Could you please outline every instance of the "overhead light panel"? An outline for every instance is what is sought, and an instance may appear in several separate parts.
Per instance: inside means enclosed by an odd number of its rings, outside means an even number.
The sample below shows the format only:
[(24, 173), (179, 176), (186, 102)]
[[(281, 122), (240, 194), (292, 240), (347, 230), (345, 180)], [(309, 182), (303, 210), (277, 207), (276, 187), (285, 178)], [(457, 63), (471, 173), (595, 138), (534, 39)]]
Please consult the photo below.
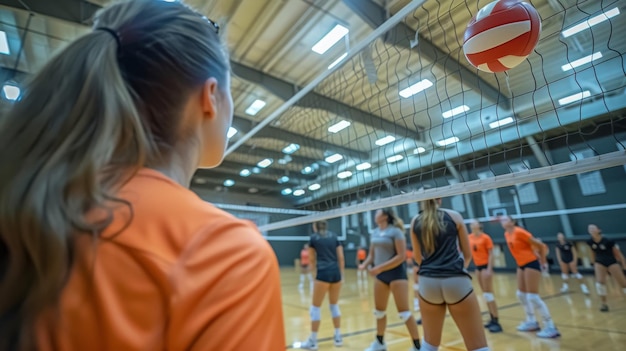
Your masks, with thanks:
[(398, 155), (391, 156), (386, 159), (387, 163), (394, 163), (399, 161), (405, 158), (403, 156), (398, 154)]
[(283, 176), (277, 180), (278, 184), (282, 184), (286, 183), (291, 179), (287, 176)]
[(10, 55), (10, 50), (7, 37), (6, 32), (2, 31), (0, 31), (0, 54)]
[(301, 196), (305, 194), (305, 190), (303, 189), (298, 189), (294, 191), (293, 190), (293, 195), (296, 196)]
[(452, 137), (450, 138), (445, 139), (438, 141), (437, 140), (437, 145), (441, 146), (445, 146), (453, 144), (458, 142), (460, 138), (456, 137)]
[(282, 165), (288, 164), (289, 162), (293, 161), (292, 157), (289, 155), (285, 155), (284, 157), (278, 160), (278, 163)]
[(229, 127), (229, 129), (227, 133), (227, 138), (229, 139), (231, 138), (238, 133), (238, 131), (237, 129), (233, 127)]
[(379, 146), (382, 146), (392, 142), (396, 140), (396, 138), (392, 136), (389, 135), (375, 141), (375, 144)]
[(502, 119), (489, 123), (489, 127), (492, 129), (493, 129), (506, 125), (510, 124), (514, 122), (514, 119), (511, 117), (507, 117)]
[(300, 149), (300, 145), (295, 143), (292, 143), (282, 149), (282, 152), (288, 155), (292, 154)]
[(266, 106), (266, 102), (262, 100), (256, 99), (245, 111), (245, 113), (249, 115), (254, 116), (264, 107)]
[(601, 23), (620, 14), (619, 8), (615, 7), (615, 8), (611, 9), (591, 18), (564, 30), (562, 32), (563, 37), (566, 38), (573, 35), (590, 28), (593, 26)]
[(329, 65), (328, 68), (329, 70), (336, 66), (337, 65), (341, 62), (346, 58), (348, 54), (346, 53), (345, 53), (342, 55)]
[(293, 192), (291, 188), (286, 188), (281, 190), (281, 194), (286, 196), (292, 194), (292, 192)]
[(266, 158), (258, 163), (257, 166), (261, 168), (266, 168), (272, 164), (273, 163), (273, 159), (269, 158)]
[(343, 159), (343, 156), (340, 154), (334, 154), (325, 158), (325, 162), (329, 163), (331, 164)]
[(243, 177), (247, 177), (251, 175), (251, 171), (247, 169), (242, 169), (244, 170), (241, 170), (239, 174)]
[(426, 79), (424, 79), (419, 82), (412, 85), (407, 88), (400, 91), (399, 95), (404, 98), (408, 98), (428, 88), (433, 86), (433, 84), (430, 80)]
[(416, 147), (418, 148), (414, 149), (413, 154), (420, 154), (425, 152), (427, 150), (423, 147)]
[(314, 173), (315, 169), (311, 166), (307, 166), (301, 170), (301, 173), (305, 175), (306, 175)]
[(312, 47), (312, 52), (313, 51), (319, 54), (323, 54), (327, 51), (346, 35), (348, 34), (349, 30), (345, 27), (338, 24)]
[(345, 171), (338, 173), (337, 176), (340, 179), (344, 179), (352, 176), (353, 175), (351, 171)]
[(328, 130), (331, 133), (337, 133), (342, 130), (346, 128), (351, 125), (351, 122), (344, 120), (341, 121), (329, 127)]
[(356, 170), (361, 171), (366, 170), (371, 168), (373, 166), (368, 162), (364, 162), (357, 165), (356, 166)]
[(2, 89), (5, 97), (7, 100), (14, 101), (18, 99), (21, 93), (21, 92), (20, 88), (16, 85), (10, 84), (5, 84)]
[(466, 112), (470, 110), (470, 108), (466, 105), (461, 105), (450, 110), (443, 112), (442, 116), (444, 117), (442, 118), (449, 118), (460, 114)]
[(260, 168), (256, 167), (253, 167), (252, 169), (252, 173), (257, 174), (259, 174), (261, 172)]
[(311, 185), (307, 188), (311, 191), (315, 191), (320, 189), (321, 187), (321, 185), (317, 183)]
[(558, 100), (559, 105), (563, 106), (572, 103), (582, 100), (582, 99), (590, 97), (591, 95), (590, 91), (586, 90), (588, 91), (585, 91), (568, 96), (565, 97)]
[(233, 187), (231, 186), (235, 185), (235, 181), (231, 179), (226, 179), (223, 184), (226, 187)]
[(571, 62), (562, 66), (561, 67), (562, 71), (567, 71), (575, 68), (589, 63), (595, 60), (599, 59), (603, 57), (601, 53), (602, 52), (597, 52), (590, 55), (589, 55)]

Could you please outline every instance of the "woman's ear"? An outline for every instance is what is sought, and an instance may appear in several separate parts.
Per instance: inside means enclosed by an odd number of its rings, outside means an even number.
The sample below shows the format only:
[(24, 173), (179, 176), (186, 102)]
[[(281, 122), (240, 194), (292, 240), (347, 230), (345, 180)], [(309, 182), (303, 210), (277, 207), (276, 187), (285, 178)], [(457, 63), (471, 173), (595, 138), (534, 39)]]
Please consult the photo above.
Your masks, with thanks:
[(218, 81), (212, 77), (206, 80), (202, 88), (202, 96), (201, 94), (202, 102), (202, 110), (204, 114), (207, 118), (214, 118), (216, 115), (216, 110), (218, 87)]

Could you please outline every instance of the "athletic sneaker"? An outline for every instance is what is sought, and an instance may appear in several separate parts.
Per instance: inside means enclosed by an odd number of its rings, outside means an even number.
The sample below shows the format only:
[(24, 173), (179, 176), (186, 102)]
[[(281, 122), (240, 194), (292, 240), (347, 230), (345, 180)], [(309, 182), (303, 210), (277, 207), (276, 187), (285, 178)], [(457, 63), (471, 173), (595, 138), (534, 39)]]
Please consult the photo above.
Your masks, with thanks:
[(503, 331), (503, 329), (499, 323), (495, 323), (491, 322), (493, 323), (487, 328), (491, 333), (498, 333)]
[(561, 289), (560, 290), (561, 293), (565, 293), (569, 291), (569, 287), (567, 285), (563, 285)]
[(557, 329), (553, 327), (549, 328), (545, 328), (537, 333), (537, 337), (544, 338), (556, 338), (561, 336), (561, 335)]
[(604, 304), (600, 307), (600, 311), (603, 312), (608, 312), (609, 310), (608, 305)]
[(581, 285), (581, 290), (583, 294), (587, 295), (591, 294), (590, 293), (586, 285), (584, 284)]
[(337, 334), (336, 336), (335, 334), (333, 341), (335, 346), (339, 347), (343, 345), (343, 343), (341, 335)]
[(366, 351), (387, 351), (386, 344), (382, 343), (382, 344), (377, 341), (379, 340), (375, 340), (371, 343), (370, 347), (365, 350)]
[(318, 350), (318, 346), (316, 341), (314, 341), (310, 338), (308, 339), (300, 345), (300, 349), (314, 350)]
[(518, 331), (529, 332), (539, 331), (540, 329), (539, 324), (536, 322), (531, 322), (525, 321), (521, 323), (517, 328)]
[(484, 324), (484, 328), (489, 329), (493, 324), (493, 320), (490, 320), (488, 323)]

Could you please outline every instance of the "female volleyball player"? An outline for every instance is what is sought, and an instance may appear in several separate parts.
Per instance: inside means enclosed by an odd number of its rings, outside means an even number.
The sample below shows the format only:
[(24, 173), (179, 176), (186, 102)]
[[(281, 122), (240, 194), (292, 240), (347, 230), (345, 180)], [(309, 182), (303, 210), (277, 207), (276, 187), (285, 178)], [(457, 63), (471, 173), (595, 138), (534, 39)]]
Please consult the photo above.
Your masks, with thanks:
[(343, 345), (340, 329), (341, 316), (338, 301), (344, 273), (345, 264), (343, 248), (336, 234), (327, 230), (327, 222), (320, 221), (313, 224), (313, 233), (310, 238), (309, 245), (310, 257), (311, 265), (316, 266), (316, 278), (314, 284), (312, 298), (312, 304), (310, 308), (311, 326), (311, 336), (300, 347), (304, 349), (317, 350), (318, 346), (317, 339), (317, 334), (319, 329), (321, 316), (320, 307), (327, 292), (329, 296), (329, 306), (335, 329), (333, 338), (335, 346), (339, 346)]
[[(499, 220), (505, 232), (505, 238), (510, 251), (518, 266), (517, 271), (517, 280), (518, 288), (517, 295), (525, 310), (526, 316), (526, 320), (517, 327), (517, 331), (539, 331), (536, 336), (544, 338), (553, 338), (561, 336), (558, 330), (554, 325), (550, 313), (546, 305), (538, 295), (539, 285), (541, 278), (542, 266), (548, 265), (545, 261), (541, 262), (539, 260), (545, 260), (546, 247), (529, 232), (516, 225), (516, 222), (509, 216), (504, 216)], [(544, 327), (541, 331), (534, 314), (534, 309), (538, 309), (544, 322)]]
[(0, 119), (0, 350), (205, 350), (284, 349), (285, 344), (278, 265), (272, 249), (254, 226), (216, 208), (187, 189), (197, 167), (215, 167), (221, 163), (233, 114), (229, 61), (218, 35), (218, 26), (179, 2), (134, 0), (116, 3), (97, 14), (94, 30), (75, 40), (46, 64), (32, 79), (10, 111)]
[[(591, 237), (587, 242), (592, 251), (592, 259), (594, 263), (594, 268), (596, 283), (596, 290), (601, 299), (601, 306), (600, 311), (605, 312), (609, 311), (607, 303), (607, 291), (606, 284), (607, 274), (610, 274), (613, 278), (622, 288), (626, 295), (626, 278), (622, 269), (626, 269), (626, 264), (616, 244), (611, 240), (603, 236), (600, 228), (591, 223), (588, 227), (588, 232)], [(621, 262), (621, 268), (618, 263)]]
[(309, 262), (310, 264), (309, 245), (305, 244), (302, 249), (300, 253), (300, 267), (301, 271), (300, 274), (300, 278), (299, 289), (301, 290), (303, 289), (306, 278), (308, 278), (309, 284), (312, 289), (313, 285), (313, 280), (310, 271)]
[(562, 273), (563, 285), (560, 291), (564, 293), (569, 291), (568, 281), (569, 277), (577, 279), (579, 281), (581, 290), (584, 294), (589, 294), (589, 290), (583, 281), (583, 276), (579, 273), (577, 268), (578, 256), (576, 248), (573, 242), (566, 240), (563, 233), (557, 233), (556, 256)]
[(479, 285), (483, 293), (483, 297), (488, 307), (490, 315), (490, 321), (484, 326), (491, 332), (495, 333), (503, 331), (501, 325), (499, 324), (497, 306), (493, 292), (493, 242), (490, 236), (484, 232), (482, 224), (476, 220), (471, 220), (470, 225), (471, 233), (468, 237), (473, 260), (476, 267), (476, 274)]
[(371, 235), (369, 255), (363, 264), (359, 266), (360, 271), (366, 269), (373, 262), (373, 267), (369, 268), (370, 275), (377, 277), (374, 283), (375, 316), (377, 320), (377, 329), (376, 338), (366, 351), (373, 351), (386, 350), (386, 345), (384, 341), (384, 335), (387, 323), (386, 312), (390, 291), (393, 296), (401, 319), (405, 324), (413, 341), (413, 350), (420, 350), (419, 334), (415, 320), (410, 310), (408, 292), (408, 282), (405, 262), (406, 248), (406, 241), (403, 221), (397, 217), (393, 210), (388, 208), (378, 210), (375, 215), (377, 227)]
[(419, 266), (420, 283), (419, 290), (424, 336), (422, 351), (437, 351), (440, 344), (446, 309), (449, 310), (464, 340), (467, 350), (482, 351), (489, 350), (481, 320), (480, 308), (472, 287), (471, 279), (466, 269), (469, 264), (471, 255), (467, 231), (461, 215), (457, 212), (439, 207), (441, 203), (441, 199), (429, 199), (420, 203), (421, 211), (411, 222), (411, 239), (414, 250), (414, 257)]
[[(363, 263), (367, 257), (367, 252), (363, 247), (359, 246), (357, 249), (356, 260), (356, 265), (357, 267)], [(367, 272), (364, 270), (357, 270), (357, 276), (359, 280), (362, 279), (366, 279), (367, 277)]]

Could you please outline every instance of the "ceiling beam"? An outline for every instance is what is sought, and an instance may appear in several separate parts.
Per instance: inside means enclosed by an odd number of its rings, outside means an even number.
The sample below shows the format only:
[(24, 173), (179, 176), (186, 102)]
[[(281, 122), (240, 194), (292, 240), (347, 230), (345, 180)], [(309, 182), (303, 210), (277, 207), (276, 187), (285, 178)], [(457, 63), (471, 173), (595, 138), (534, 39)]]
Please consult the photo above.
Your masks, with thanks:
[[(311, 92), (298, 101), (295, 105), (300, 107), (325, 110), (343, 117), (370, 127), (390, 133), (403, 138), (408, 138), (419, 140), (419, 132), (410, 129), (406, 126), (399, 125), (383, 118), (364, 111), (344, 103), (314, 92)], [(278, 97), (285, 101), (289, 100), (301, 87), (242, 64), (231, 61), (231, 66), (235, 75), (249, 82), (260, 85)]]
[[(236, 184), (244, 185), (250, 187), (255, 187), (261, 189), (278, 190), (279, 192), (282, 188), (291, 186), (285, 184), (283, 185), (279, 184), (275, 181), (258, 178), (252, 179), (239, 177), (239, 175), (228, 172), (221, 171), (218, 168), (214, 169), (209, 169), (197, 172), (194, 179), (202, 178), (206, 183), (222, 185), (225, 179), (230, 179), (234, 180)], [(195, 185), (199, 182), (194, 181)]]
[[(256, 155), (260, 156), (259, 161), (264, 157), (273, 158), (271, 159), (277, 160), (282, 158), (286, 155), (282, 153), (282, 152), (244, 144), (237, 148), (236, 152), (251, 155)], [(309, 165), (313, 163), (320, 163), (321, 160), (308, 157), (304, 156), (294, 155), (290, 155), (293, 162), (300, 165), (305, 166)]]
[[(418, 33), (418, 52), (434, 64), (438, 66), (457, 80), (462, 84), (472, 89), (488, 99), (492, 102), (507, 110), (510, 110), (510, 99), (475, 73), (460, 63), (448, 54), (441, 50), (425, 37)], [(387, 12), (384, 7), (380, 6), (371, 0), (342, 0), (347, 6), (372, 28), (377, 28), (387, 20)], [(403, 22), (402, 22), (385, 34), (383, 38), (386, 43), (412, 50), (410, 41), (414, 38), (416, 31)]]
[[(303, 175), (301, 172), (289, 171), (272, 167), (267, 167), (269, 168), (262, 169), (260, 174), (251, 174), (250, 177), (259, 177), (259, 175), (267, 177), (270, 177), (275, 181), (282, 176), (287, 175), (291, 178), (295, 180), (301, 180), (306, 181), (311, 180), (317, 177), (314, 175)], [(198, 172), (200, 173), (207, 172), (213, 170), (227, 170), (238, 176), (240, 171), (243, 169), (247, 169), (251, 170), (257, 165), (252, 165), (239, 162), (235, 162), (227, 160), (224, 160), (221, 165), (213, 169), (199, 169)]]
[[(94, 15), (101, 7), (88, 1), (80, 0), (29, 0), (24, 1), (31, 11), (35, 13), (67, 21), (84, 25), (89, 25)], [(16, 8), (23, 10), (28, 10), (21, 4), (19, 0), (0, 0), (0, 5), (3, 5)]]
[[(294, 143), (323, 151), (329, 151), (336, 152), (348, 157), (365, 160), (370, 158), (370, 154), (368, 152), (364, 152), (352, 149), (309, 137), (272, 126), (267, 126), (261, 130), (254, 136), (261, 138), (270, 138), (286, 142), (285, 147), (290, 143)], [(234, 116), (233, 125), (239, 131), (244, 134), (248, 133), (254, 126), (254, 122), (239, 116)]]

